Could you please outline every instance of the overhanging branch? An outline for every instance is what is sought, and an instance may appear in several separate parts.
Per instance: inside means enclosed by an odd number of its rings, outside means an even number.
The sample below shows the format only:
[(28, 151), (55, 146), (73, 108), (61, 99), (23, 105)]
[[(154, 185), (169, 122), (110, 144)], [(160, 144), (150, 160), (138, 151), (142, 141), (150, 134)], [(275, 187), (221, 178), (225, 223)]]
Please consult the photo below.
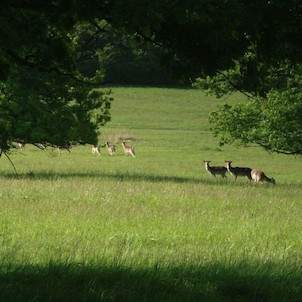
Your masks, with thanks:
[(8, 56), (10, 56), (14, 61), (20, 65), (27, 66), (25, 67), (35, 68), (41, 72), (46, 72), (50, 73), (53, 72), (58, 74), (69, 78), (72, 79), (77, 82), (83, 84), (95, 86), (99, 85), (103, 82), (102, 81), (98, 81), (86, 79), (81, 77), (77, 76), (75, 72), (65, 70), (63, 67), (57, 66), (51, 66), (47, 67), (44, 65), (34, 63), (29, 61), (25, 58), (21, 57), (14, 52), (8, 49), (4, 49)]
[(223, 76), (229, 83), (233, 88), (234, 86), (234, 89), (240, 92), (249, 98), (253, 98), (256, 96), (252, 95), (251, 95), (246, 92), (239, 87), (226, 75), (222, 72), (221, 71), (217, 71), (217, 73)]

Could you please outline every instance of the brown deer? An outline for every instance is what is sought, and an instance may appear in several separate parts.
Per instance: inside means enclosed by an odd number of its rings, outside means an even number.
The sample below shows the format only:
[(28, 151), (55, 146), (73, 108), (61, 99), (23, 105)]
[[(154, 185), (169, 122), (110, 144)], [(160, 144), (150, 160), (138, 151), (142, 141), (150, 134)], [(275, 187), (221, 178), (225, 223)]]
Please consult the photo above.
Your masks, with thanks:
[(60, 152), (60, 153), (65, 150), (69, 152), (70, 153), (72, 152), (70, 151), (72, 147), (71, 145), (67, 144), (65, 145), (60, 145), (55, 148)]
[(109, 142), (106, 142), (105, 146), (107, 150), (111, 156), (115, 154), (116, 150), (116, 146), (114, 145), (110, 145)]
[(123, 140), (122, 144), (123, 150), (125, 155), (129, 155), (129, 153), (132, 157), (136, 157), (135, 150), (133, 147), (127, 146), (126, 145), (126, 144)]
[(223, 166), (210, 166), (210, 164), (208, 164), (212, 161), (204, 161), (205, 167), (205, 168), (209, 174), (215, 177), (217, 176), (215, 175), (219, 175), (223, 178), (227, 178), (226, 177), (227, 168)]
[(266, 181), (267, 182), (274, 184), (276, 183), (274, 178), (268, 178), (264, 173), (264, 172), (259, 170), (253, 169), (251, 172), (251, 176), (253, 180), (257, 183)]
[(247, 167), (232, 167), (231, 165), (232, 161), (225, 161), (227, 170), (233, 175), (235, 180), (236, 180), (238, 176), (246, 176), (250, 181), (252, 178), (251, 173), (252, 169)]

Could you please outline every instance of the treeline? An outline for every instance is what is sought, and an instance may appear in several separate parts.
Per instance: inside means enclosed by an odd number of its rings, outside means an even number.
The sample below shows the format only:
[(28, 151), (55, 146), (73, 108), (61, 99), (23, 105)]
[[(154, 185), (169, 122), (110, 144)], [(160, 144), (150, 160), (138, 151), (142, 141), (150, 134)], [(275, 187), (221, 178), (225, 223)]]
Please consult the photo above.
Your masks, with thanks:
[(113, 29), (108, 23), (99, 32), (98, 36), (91, 40), (91, 35), (89, 27), (84, 28), (79, 38), (80, 42), (87, 51), (87, 44), (90, 44), (91, 54), (94, 50), (96, 55), (89, 60), (85, 60), (81, 65), (81, 71), (89, 77), (94, 76), (95, 70), (100, 69), (103, 73), (104, 79), (104, 83), (117, 84), (144, 85), (169, 85), (184, 84), (180, 79), (175, 76), (175, 70), (177, 67), (177, 62), (174, 61), (171, 69), (167, 63), (167, 60), (171, 60), (165, 50), (161, 47), (144, 41), (138, 36), (133, 36), (122, 31)]

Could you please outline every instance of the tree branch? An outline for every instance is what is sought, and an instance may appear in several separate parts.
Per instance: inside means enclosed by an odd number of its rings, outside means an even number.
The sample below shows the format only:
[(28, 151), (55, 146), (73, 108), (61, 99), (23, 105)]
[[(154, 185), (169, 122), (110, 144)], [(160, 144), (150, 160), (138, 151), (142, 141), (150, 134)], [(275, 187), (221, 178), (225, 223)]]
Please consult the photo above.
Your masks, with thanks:
[(221, 71), (217, 71), (217, 73), (223, 76), (229, 83), (234, 89), (240, 92), (249, 98), (255, 98), (255, 95), (251, 95), (246, 92), (240, 88), (227, 76), (222, 72)]
[(287, 155), (302, 155), (302, 150), (284, 151), (286, 150), (278, 149), (274, 149), (269, 146), (269, 145), (257, 142), (257, 144), (266, 150), (270, 152), (275, 153)]
[(51, 66), (47, 67), (39, 65), (29, 61), (24, 58), (19, 56), (11, 50), (5, 49), (6, 53), (18, 63), (18, 64), (32, 68), (37, 68), (39, 71), (44, 72), (54, 72), (60, 75), (68, 77), (74, 80), (79, 83), (83, 84), (97, 86), (95, 85), (99, 85), (103, 82), (99, 81), (87, 80), (77, 76), (74, 72), (68, 71), (63, 70), (63, 68), (59, 66)]

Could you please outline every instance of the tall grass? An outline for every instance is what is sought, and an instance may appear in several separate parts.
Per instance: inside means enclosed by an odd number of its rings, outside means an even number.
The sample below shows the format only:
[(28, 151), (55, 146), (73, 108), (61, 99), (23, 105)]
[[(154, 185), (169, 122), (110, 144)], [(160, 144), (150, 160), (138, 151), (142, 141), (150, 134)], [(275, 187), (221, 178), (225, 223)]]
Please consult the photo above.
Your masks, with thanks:
[[(107, 141), (118, 144), (117, 156), (109, 156), (103, 148), (101, 157), (92, 155), (90, 146), (76, 147), (69, 153), (43, 152), (27, 145), (24, 151), (14, 150), (10, 156), (19, 171), (17, 177), (8, 162), (2, 157), (0, 169), (1, 186), (0, 193), (0, 301), (298, 301), (302, 295), (301, 272), (301, 197), (301, 159), (268, 153), (256, 147), (248, 149), (229, 147), (220, 148), (208, 129), (207, 114), (219, 104), (218, 100), (204, 96), (202, 92), (192, 89), (113, 87), (114, 97), (111, 122), (101, 130), (100, 143)], [(260, 185), (252, 184), (246, 179), (233, 180), (229, 174), (227, 180), (210, 177), (202, 166), (205, 159), (221, 164), (227, 159), (233, 160), (234, 164), (263, 168), (267, 175), (276, 179), (277, 185), (264, 184)], [(128, 143), (136, 148), (137, 158), (123, 156), (119, 137), (132, 138)], [(236, 95), (232, 102), (237, 102), (241, 96)]]

